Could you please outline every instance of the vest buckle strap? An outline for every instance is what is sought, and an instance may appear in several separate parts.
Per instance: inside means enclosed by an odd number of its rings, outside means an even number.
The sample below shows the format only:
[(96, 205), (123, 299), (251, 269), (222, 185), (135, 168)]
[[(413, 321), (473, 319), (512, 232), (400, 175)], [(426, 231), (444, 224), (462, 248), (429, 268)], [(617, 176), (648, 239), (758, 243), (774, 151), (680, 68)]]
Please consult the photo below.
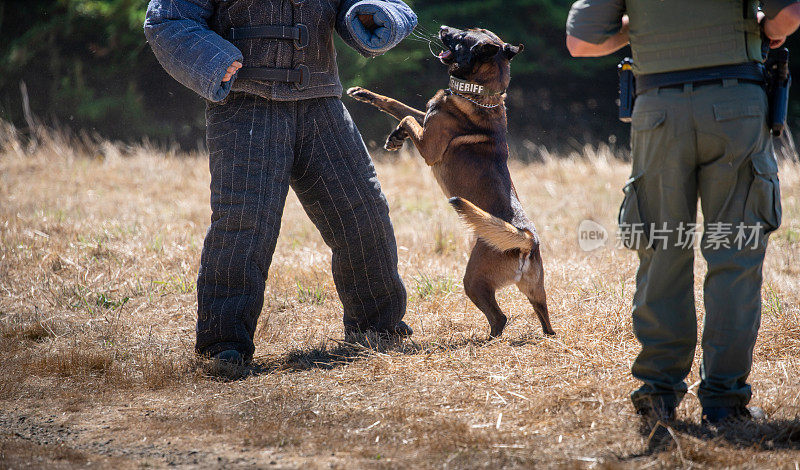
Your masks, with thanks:
[(307, 26), (303, 24), (296, 24), (295, 27), (298, 33), (297, 38), (294, 39), (294, 45), (297, 50), (301, 50), (309, 45), (309, 32)]
[(302, 24), (297, 24), (294, 26), (266, 25), (231, 28), (229, 32), (228, 39), (232, 41), (240, 40), (264, 38), (273, 39), (292, 40), (296, 49), (300, 50), (308, 46), (309, 42), (309, 31), (306, 25)]
[(294, 83), (297, 90), (303, 90), (309, 86), (311, 73), (307, 66), (300, 64), (295, 69), (299, 74), (299, 81)]
[(307, 66), (301, 64), (293, 69), (285, 69), (262, 67), (245, 67), (240, 70), (237, 75), (238, 79), (277, 82), (294, 83), (297, 90), (302, 90), (308, 87), (310, 82), (310, 71)]

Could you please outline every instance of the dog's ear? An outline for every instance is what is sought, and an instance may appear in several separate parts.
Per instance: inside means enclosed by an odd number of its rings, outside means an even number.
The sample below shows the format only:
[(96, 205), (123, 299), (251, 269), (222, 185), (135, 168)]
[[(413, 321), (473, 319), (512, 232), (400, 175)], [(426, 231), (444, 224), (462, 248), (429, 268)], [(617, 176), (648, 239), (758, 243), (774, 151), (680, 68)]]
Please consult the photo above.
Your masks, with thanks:
[(499, 45), (489, 42), (480, 42), (471, 47), (471, 51), (474, 57), (478, 60), (483, 61), (487, 61), (491, 59), (496, 55), (497, 55), (501, 48)]
[(503, 47), (503, 52), (506, 58), (510, 60), (518, 54), (524, 50), (524, 45), (520, 44), (516, 46), (506, 43), (505, 43)]

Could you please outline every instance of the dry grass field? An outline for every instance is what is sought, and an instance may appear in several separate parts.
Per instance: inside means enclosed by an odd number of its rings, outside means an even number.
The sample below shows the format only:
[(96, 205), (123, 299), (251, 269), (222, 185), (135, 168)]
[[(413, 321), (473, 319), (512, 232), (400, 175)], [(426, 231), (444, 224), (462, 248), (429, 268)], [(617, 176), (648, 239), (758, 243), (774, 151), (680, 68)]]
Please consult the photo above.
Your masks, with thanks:
[[(629, 168), (602, 150), (526, 165), (512, 164), (512, 174), (524, 205), (540, 231), (551, 317), (558, 336), (545, 338), (528, 302), (512, 287), (497, 296), (512, 319), (502, 339), (489, 341), (486, 318), (466, 299), (460, 282), (471, 241), (422, 162), (411, 154), (376, 155), (379, 176), (390, 202), (399, 245), (400, 269), (410, 295), (406, 320), (415, 330), (415, 336), (399, 346), (368, 349), (344, 344), (340, 309), (329, 270), (330, 253), (292, 194), (288, 201), (256, 339), (258, 371), (245, 379), (227, 382), (207, 376), (193, 353), (196, 275), (200, 250), (210, 214), (206, 155), (180, 155), (151, 148), (120, 148), (110, 144), (79, 144), (69, 139), (41, 136), (36, 146), (23, 143), (4, 127), (0, 152), (0, 468), (144, 467), (259, 468), (662, 468), (685, 467), (799, 468), (800, 445), (800, 167), (782, 165), (784, 223), (772, 239), (765, 270), (763, 321), (753, 369), (754, 403), (768, 412), (769, 420), (712, 434), (700, 426), (696, 371), (689, 377), (690, 393), (679, 409), (680, 420), (671, 430), (678, 444), (666, 451), (650, 452), (627, 397), (636, 385), (628, 371), (637, 350), (629, 316), (636, 262), (634, 253), (614, 248), (615, 218)], [(587, 253), (578, 247), (576, 227), (584, 219), (596, 220), (612, 233), (607, 247)], [(699, 302), (705, 264), (698, 259), (696, 293)]]

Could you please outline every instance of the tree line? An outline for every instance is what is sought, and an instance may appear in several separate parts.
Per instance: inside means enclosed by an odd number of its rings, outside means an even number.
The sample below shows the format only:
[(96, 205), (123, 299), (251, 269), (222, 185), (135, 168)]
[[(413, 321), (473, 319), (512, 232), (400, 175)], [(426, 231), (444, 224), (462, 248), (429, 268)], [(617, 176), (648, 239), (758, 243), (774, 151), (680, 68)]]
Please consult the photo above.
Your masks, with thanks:
[[(144, 38), (142, 28), (147, 0), (7, 0), (0, 4), (0, 117), (25, 127), (25, 100), (32, 114), (50, 124), (96, 133), (107, 138), (135, 142), (145, 138), (163, 144), (176, 143), (186, 148), (201, 147), (204, 127), (203, 100), (171, 79), (158, 64)], [(535, 155), (543, 145), (553, 151), (603, 141), (624, 147), (628, 128), (616, 119), (616, 64), (627, 50), (603, 59), (570, 59), (564, 44), (564, 28), (571, 0), (417, 0), (408, 2), (419, 15), (420, 24), (415, 35), (385, 55), (374, 59), (365, 59), (339, 41), (338, 48), (340, 71), (344, 87), (361, 85), (421, 107), (436, 90), (447, 86), (446, 70), (433, 55), (439, 52), (435, 42), (427, 42), (441, 24), (463, 28), (480, 26), (493, 31), (508, 42), (525, 44), (525, 51), (513, 60), (511, 87), (508, 93), (510, 139), (519, 155)], [(344, 98), (367, 142), (378, 146), (394, 124), (390, 118)], [(793, 100), (790, 116), (795, 116), (800, 102)]]

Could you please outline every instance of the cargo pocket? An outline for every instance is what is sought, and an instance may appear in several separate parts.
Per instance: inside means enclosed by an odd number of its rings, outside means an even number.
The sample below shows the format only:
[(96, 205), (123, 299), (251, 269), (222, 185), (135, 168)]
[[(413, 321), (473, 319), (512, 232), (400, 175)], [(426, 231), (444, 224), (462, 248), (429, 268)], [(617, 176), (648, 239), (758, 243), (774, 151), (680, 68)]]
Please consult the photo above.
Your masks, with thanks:
[(635, 250), (643, 249), (649, 247), (648, 234), (648, 229), (647, 225), (643, 219), (637, 192), (637, 186), (641, 176), (636, 176), (629, 179), (623, 189), (624, 194), (624, 198), (620, 207), (618, 218), (618, 239), (621, 244), (627, 248)]
[(758, 241), (765, 246), (767, 237), (780, 226), (782, 214), (777, 163), (771, 153), (753, 155), (751, 161), (753, 180), (749, 189), (745, 204), (744, 223), (747, 230), (752, 231), (759, 227)]
[(670, 136), (664, 127), (667, 116), (666, 110), (638, 111), (633, 114), (631, 125), (631, 150), (633, 161), (633, 174), (641, 174), (661, 165), (660, 157), (663, 153), (664, 147), (670, 145)]
[(664, 122), (666, 118), (666, 112), (662, 110), (657, 111), (647, 111), (636, 113), (632, 116), (632, 131), (637, 132), (650, 130), (654, 129)]
[(716, 122), (721, 122), (752, 117), (761, 117), (764, 113), (763, 105), (757, 101), (750, 100), (745, 102), (736, 102), (720, 103), (713, 106), (715, 118)]

